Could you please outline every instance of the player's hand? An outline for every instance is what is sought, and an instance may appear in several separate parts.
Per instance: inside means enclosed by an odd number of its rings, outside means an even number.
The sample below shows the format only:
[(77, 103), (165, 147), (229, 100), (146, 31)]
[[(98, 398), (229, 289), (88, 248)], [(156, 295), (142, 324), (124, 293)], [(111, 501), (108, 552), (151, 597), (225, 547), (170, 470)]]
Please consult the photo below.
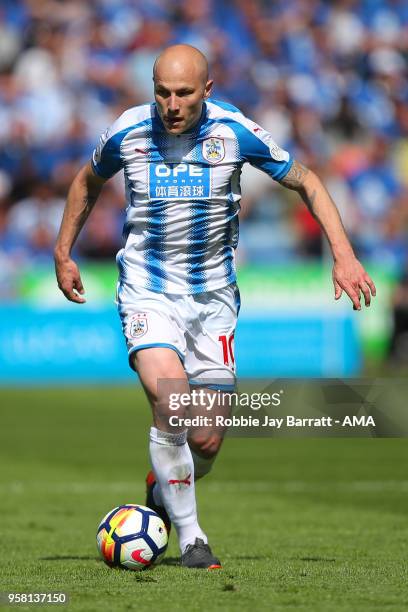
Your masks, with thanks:
[(72, 259), (68, 258), (63, 260), (55, 257), (55, 269), (59, 288), (68, 300), (78, 303), (83, 303), (87, 300), (82, 296), (84, 293), (84, 288), (82, 283), (78, 266)]
[(335, 292), (335, 299), (338, 300), (344, 291), (349, 297), (353, 304), (353, 310), (361, 310), (361, 306), (360, 302), (361, 294), (363, 294), (366, 307), (370, 306), (371, 301), (371, 297), (376, 295), (376, 288), (374, 283), (359, 261), (353, 256), (349, 256), (341, 260), (336, 260), (333, 267), (333, 271), (332, 275)]

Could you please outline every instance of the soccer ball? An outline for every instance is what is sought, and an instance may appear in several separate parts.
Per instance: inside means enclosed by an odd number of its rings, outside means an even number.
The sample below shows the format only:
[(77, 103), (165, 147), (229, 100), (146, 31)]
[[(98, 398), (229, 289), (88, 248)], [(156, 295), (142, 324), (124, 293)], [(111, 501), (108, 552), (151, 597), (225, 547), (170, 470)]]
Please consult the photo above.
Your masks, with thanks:
[(110, 511), (102, 520), (97, 531), (97, 546), (103, 560), (111, 567), (120, 567), (135, 570), (142, 570), (160, 562), (164, 556), (168, 543), (168, 536), (166, 528), (162, 520), (154, 511), (147, 507), (134, 504), (126, 504), (117, 507)]

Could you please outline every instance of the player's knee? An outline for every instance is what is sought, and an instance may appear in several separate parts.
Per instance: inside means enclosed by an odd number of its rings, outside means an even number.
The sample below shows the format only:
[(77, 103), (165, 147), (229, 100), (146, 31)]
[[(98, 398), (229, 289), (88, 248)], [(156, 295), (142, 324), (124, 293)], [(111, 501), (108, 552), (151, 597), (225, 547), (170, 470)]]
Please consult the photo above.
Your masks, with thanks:
[(196, 434), (192, 433), (189, 436), (189, 444), (192, 449), (196, 453), (201, 456), (205, 458), (210, 459), (216, 456), (219, 450), (222, 443), (222, 439), (220, 436), (213, 434), (204, 434), (200, 433)]

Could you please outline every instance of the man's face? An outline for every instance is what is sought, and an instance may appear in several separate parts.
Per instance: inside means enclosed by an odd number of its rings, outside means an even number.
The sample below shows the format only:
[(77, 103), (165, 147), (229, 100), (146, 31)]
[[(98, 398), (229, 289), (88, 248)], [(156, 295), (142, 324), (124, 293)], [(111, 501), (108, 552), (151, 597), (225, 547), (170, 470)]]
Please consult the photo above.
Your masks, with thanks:
[(167, 132), (174, 135), (180, 134), (188, 130), (196, 124), (200, 118), (204, 99), (209, 97), (211, 89), (212, 81), (203, 82), (203, 80), (195, 76), (187, 78), (172, 78), (164, 79), (160, 74), (155, 76), (154, 81), (154, 93), (159, 115)]

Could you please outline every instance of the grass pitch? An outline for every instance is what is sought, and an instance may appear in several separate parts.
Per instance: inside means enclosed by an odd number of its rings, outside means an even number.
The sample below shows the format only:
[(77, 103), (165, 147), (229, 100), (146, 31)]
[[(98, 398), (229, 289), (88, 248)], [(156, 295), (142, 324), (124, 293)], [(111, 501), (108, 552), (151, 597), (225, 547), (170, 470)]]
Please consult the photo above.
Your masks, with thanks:
[(186, 611), (239, 610), (406, 610), (408, 606), (407, 572), (408, 542), (407, 504), (408, 494), (407, 460), (408, 440), (392, 439), (228, 439), (211, 475), (197, 484), (200, 520), (225, 568), (217, 572), (187, 570), (178, 566), (178, 551), (173, 533), (166, 559), (157, 569), (139, 573), (111, 570), (98, 559), (95, 542), (96, 526), (110, 508), (125, 502), (144, 503), (144, 476), (148, 469), (147, 432), (151, 416), (141, 391), (136, 388), (1, 390), (0, 461), (1, 544), (0, 590), (18, 592), (68, 592), (70, 610), (98, 611), (155, 610)]

